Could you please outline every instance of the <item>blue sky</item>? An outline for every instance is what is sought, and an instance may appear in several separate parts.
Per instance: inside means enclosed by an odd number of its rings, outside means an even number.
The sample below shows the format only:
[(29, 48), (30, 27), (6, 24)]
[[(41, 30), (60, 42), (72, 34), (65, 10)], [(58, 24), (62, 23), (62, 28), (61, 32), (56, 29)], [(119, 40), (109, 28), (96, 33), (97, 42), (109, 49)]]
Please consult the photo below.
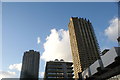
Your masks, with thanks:
[[(10, 65), (15, 64), (21, 63), (23, 54), (26, 50), (34, 49), (40, 52), (40, 54), (41, 56), (44, 51), (44, 45), (43, 45), (46, 41), (46, 37), (50, 35), (51, 33), (51, 29), (56, 29), (56, 31), (59, 31), (61, 29), (68, 30), (68, 25), (70, 17), (82, 17), (90, 20), (94, 28), (99, 44), (101, 49), (106, 48), (110, 48), (114, 46), (117, 46), (117, 43), (114, 41), (109, 40), (107, 36), (106, 37), (104, 32), (110, 25), (109, 21), (117, 17), (118, 15), (118, 8), (117, 3), (109, 2), (103, 2), (105, 3), (100, 2), (96, 3), (97, 2), (85, 2), (87, 3), (79, 2), (64, 2), (66, 3), (61, 2), (55, 3), (57, 2), (45, 2), (47, 3), (41, 2), (30, 2), (32, 3), (26, 2), (17, 2), (5, 3), (6, 2), (2, 3), (2, 56), (3, 60), (2, 69), (4, 71), (15, 71), (18, 77), (20, 72), (16, 70), (10, 70), (9, 67)], [(45, 62), (42, 58), (40, 61), (40, 72), (44, 72), (44, 66)], [(40, 37), (40, 44), (37, 44), (37, 38)], [(40, 77), (42, 77), (41, 74)]]

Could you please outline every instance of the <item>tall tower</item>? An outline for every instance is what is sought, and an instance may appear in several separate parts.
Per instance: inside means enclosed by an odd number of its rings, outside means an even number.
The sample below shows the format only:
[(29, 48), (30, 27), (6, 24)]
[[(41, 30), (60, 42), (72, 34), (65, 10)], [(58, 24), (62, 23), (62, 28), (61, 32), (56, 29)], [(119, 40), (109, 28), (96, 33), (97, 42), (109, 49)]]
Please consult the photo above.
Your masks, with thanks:
[(74, 68), (74, 72), (75, 78), (78, 78), (78, 73), (81, 72), (87, 68), (99, 58), (99, 54), (100, 52), (97, 40), (96, 39), (94, 31), (92, 25), (89, 20), (88, 20), (81, 18), (76, 17), (72, 17), (71, 19), (70, 17), (70, 21), (68, 25), (70, 38), (71, 47), (73, 60)]
[(27, 78), (36, 78), (37, 79), (38, 78), (39, 66), (39, 60), (40, 56), (39, 52), (37, 52), (33, 50), (30, 50), (25, 52), (23, 57), (22, 66), (20, 78), (22, 79)]

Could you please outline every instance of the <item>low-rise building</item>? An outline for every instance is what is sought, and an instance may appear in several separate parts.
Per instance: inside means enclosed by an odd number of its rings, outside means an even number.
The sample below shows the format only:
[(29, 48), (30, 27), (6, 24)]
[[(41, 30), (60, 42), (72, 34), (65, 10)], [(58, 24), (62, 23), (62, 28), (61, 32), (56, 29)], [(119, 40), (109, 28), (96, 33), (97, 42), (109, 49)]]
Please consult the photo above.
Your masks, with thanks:
[(57, 59), (54, 61), (48, 61), (46, 64), (45, 72), (44, 77), (45, 80), (49, 79), (53, 79), (52, 78), (54, 79), (58, 78), (56, 79), (60, 78), (58, 79), (63, 78), (61, 79), (65, 78), (63, 79), (68, 78), (73, 78), (74, 74), (73, 76), (73, 66), (72, 68), (73, 63), (71, 62), (64, 62), (64, 61), (62, 58), (60, 61)]

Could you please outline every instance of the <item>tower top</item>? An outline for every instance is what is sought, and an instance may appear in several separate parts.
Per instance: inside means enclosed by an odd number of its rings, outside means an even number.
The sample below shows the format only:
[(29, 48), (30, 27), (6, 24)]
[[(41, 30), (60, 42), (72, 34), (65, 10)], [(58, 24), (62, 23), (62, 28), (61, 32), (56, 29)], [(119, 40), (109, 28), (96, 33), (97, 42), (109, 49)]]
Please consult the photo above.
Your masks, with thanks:
[(90, 20), (82, 17), (71, 17), (70, 20), (71, 21), (74, 19), (80, 19), (90, 22)]
[(37, 51), (33, 50), (28, 50), (30, 51), (26, 51), (23, 53), (36, 53), (41, 54)]

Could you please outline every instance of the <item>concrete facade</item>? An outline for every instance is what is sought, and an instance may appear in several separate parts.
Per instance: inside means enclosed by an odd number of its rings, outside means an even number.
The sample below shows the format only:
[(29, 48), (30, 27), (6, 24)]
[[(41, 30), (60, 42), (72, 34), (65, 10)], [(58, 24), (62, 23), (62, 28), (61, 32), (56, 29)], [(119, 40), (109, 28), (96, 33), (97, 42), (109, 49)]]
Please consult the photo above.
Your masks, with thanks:
[(22, 66), (20, 78), (38, 78), (38, 77), (39, 73), (38, 75), (39, 69), (39, 62), (40, 56), (39, 52), (37, 52), (33, 50), (28, 50), (30, 51), (26, 51), (24, 54), (22, 62)]
[(44, 76), (45, 80), (49, 79), (53, 79), (51, 78), (56, 79), (60, 79), (73, 78), (73, 69), (72, 71), (73, 67), (72, 68), (73, 63), (71, 62), (64, 62), (63, 60), (59, 61), (57, 59), (54, 61), (50, 61), (46, 63), (45, 73)]
[(88, 20), (81, 18), (76, 17), (72, 17), (71, 19), (70, 17), (70, 21), (68, 25), (70, 38), (71, 47), (73, 60), (74, 68), (74, 72), (75, 78), (79, 78), (78, 73), (79, 73), (85, 70), (86, 69), (92, 64), (99, 58), (99, 54), (100, 52), (98, 43), (96, 38), (95, 35), (92, 25), (89, 20)]
[(101, 57), (101, 61), (100, 59), (95, 61), (92, 65), (89, 66), (91, 67), (89, 67), (81, 73), (82, 79), (80, 80), (108, 80), (106, 79), (111, 80), (120, 80), (120, 47), (114, 47), (112, 48), (106, 53), (102, 56)]

